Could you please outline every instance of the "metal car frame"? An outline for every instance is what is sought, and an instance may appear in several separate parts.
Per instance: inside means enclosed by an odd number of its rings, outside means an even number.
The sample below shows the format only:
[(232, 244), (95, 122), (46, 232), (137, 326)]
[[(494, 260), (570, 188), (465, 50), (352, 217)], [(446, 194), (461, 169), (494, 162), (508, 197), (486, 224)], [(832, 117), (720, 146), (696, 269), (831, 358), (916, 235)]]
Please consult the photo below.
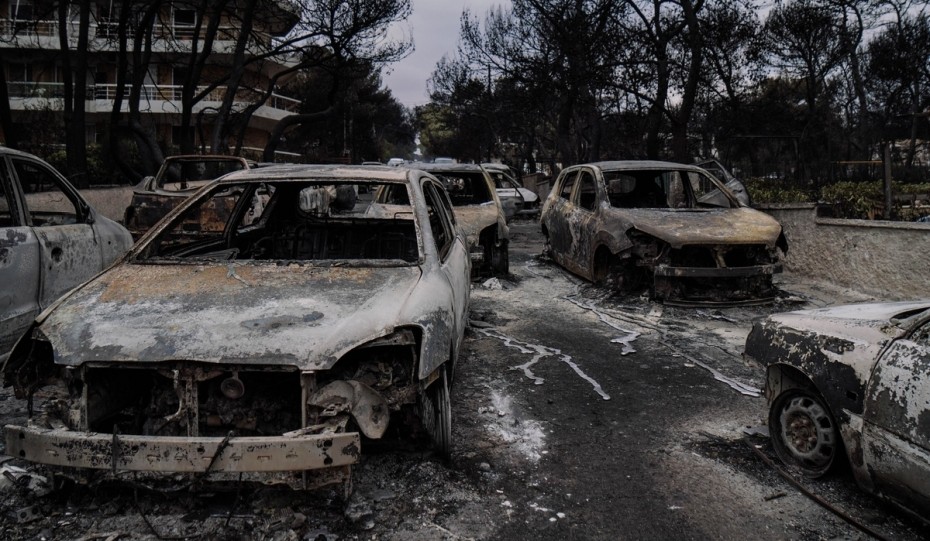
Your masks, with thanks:
[[(771, 301), (775, 294), (771, 277), (782, 270), (781, 256), (787, 249), (787, 242), (778, 223), (769, 216), (741, 205), (720, 181), (696, 166), (654, 161), (616, 161), (571, 166), (561, 172), (543, 206), (541, 224), (547, 243), (547, 251), (558, 264), (587, 279), (623, 291), (635, 291), (646, 283), (655, 298), (669, 304), (693, 305), (698, 304), (749, 304)], [(620, 208), (613, 205), (605, 181), (605, 174), (633, 173), (698, 175), (714, 189), (699, 200), (687, 182), (682, 182), (684, 208), (673, 208), (656, 206)], [(698, 208), (706, 198), (725, 205), (719, 208)], [(667, 194), (651, 195), (664, 198)]]
[[(860, 487), (916, 511), (930, 509), (930, 427), (924, 420), (930, 413), (930, 302), (926, 301), (854, 305), (777, 314), (755, 322), (746, 342), (745, 357), (766, 367), (765, 395), (770, 408), (769, 424), (776, 453), (785, 462), (810, 477), (821, 477), (845, 456)], [(891, 314), (905, 314), (902, 319), (891, 318)]]
[[(456, 226), (448, 197), (438, 180), (417, 171), (384, 167), (281, 166), (238, 173), (204, 187), (146, 234), (118, 266), (71, 293), (40, 318), (3, 366), (4, 383), (30, 402), (30, 424), (4, 427), (7, 451), (27, 460), (61, 468), (70, 476), (84, 480), (138, 473), (176, 473), (214, 480), (252, 480), (308, 488), (338, 482), (348, 484), (350, 466), (358, 461), (362, 434), (376, 439), (384, 434), (391, 412), (412, 406), (441, 453), (448, 454), (451, 443), (449, 388), (467, 320), (470, 263), (464, 236)], [(412, 202), (405, 209), (385, 209), (392, 220), (412, 221), (418, 255), (415, 261), (355, 260), (316, 265), (298, 262), (208, 259), (193, 265), (172, 265), (170, 260), (133, 264), (151, 252), (187, 210), (205, 202), (221, 188), (269, 183), (282, 187), (311, 180), (320, 186), (369, 181), (407, 188)], [(263, 382), (300, 399), (299, 425), (282, 434), (263, 436), (204, 436), (195, 428), (212, 419), (198, 419), (206, 382), (233, 401), (252, 383)], [(164, 421), (187, 426), (187, 434), (161, 435), (93, 432), (90, 427), (97, 412), (128, 398), (118, 395), (152, 377), (174, 393), (177, 411)], [(228, 321), (212, 321), (214, 340), (191, 341), (186, 335), (205, 323), (198, 307), (230, 297)], [(280, 315), (267, 314), (244, 323), (236, 312), (247, 311), (248, 302), (264, 301), (265, 290), (275, 295)], [(319, 304), (324, 286), (336, 302), (327, 313), (315, 311), (304, 314), (294, 300)], [(40, 412), (32, 411), (34, 393), (43, 387), (56, 398)], [(170, 284), (180, 284), (192, 313), (178, 312)], [(255, 201), (244, 193), (231, 216), (242, 216)], [(406, 300), (398, 305), (396, 289), (401, 278), (409, 286)], [(111, 317), (138, 331), (110, 332)], [(359, 307), (364, 307), (364, 318), (339, 319)], [(131, 313), (113, 314), (129, 304), (141, 307)], [(353, 419), (361, 432), (346, 431), (346, 420)], [(393, 374), (386, 387), (379, 387), (379, 375)], [(127, 382), (106, 391), (108, 381)], [(375, 296), (383, 301), (369, 307)], [(426, 196), (435, 204), (426, 209)], [(444, 236), (441, 245), (433, 230)]]

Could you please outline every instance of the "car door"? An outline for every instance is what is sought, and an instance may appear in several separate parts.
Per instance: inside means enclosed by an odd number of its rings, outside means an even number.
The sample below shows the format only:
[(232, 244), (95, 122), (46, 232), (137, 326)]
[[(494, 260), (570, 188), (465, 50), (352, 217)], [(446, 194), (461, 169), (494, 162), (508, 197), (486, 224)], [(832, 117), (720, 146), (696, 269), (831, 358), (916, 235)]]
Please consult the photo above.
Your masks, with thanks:
[(572, 195), (572, 205), (568, 222), (576, 229), (573, 237), (575, 241), (572, 253), (581, 274), (589, 279), (593, 279), (593, 255), (599, 231), (598, 222), (596, 216), (600, 201), (594, 172), (586, 168), (580, 170), (576, 182), (576, 186)]
[(39, 293), (38, 298), (40, 307), (45, 308), (63, 294), (97, 273), (103, 266), (101, 250), (95, 231), (88, 219), (89, 211), (74, 189), (50, 167), (40, 161), (22, 157), (15, 156), (10, 158), (11, 167), (22, 191), (26, 224), (31, 226), (38, 243), (41, 264)]
[(897, 340), (888, 347), (877, 362), (866, 395), (861, 447), (864, 461), (869, 471), (876, 491), (906, 503), (912, 502), (925, 508), (930, 507), (930, 314), (926, 314), (905, 337)]
[(0, 285), (0, 362), (5, 358), (16, 341), (28, 327), (39, 311), (39, 294), (41, 266), (38, 241), (32, 229), (26, 225), (18, 195), (12, 182), (13, 178), (6, 158), (0, 158)]
[(547, 207), (544, 211), (544, 218), (548, 233), (548, 238), (552, 256), (559, 264), (568, 267), (572, 242), (572, 234), (568, 217), (572, 211), (571, 195), (578, 172), (578, 169), (566, 169), (560, 174), (547, 202)]
[(430, 219), (430, 226), (436, 245), (441, 271), (448, 281), (453, 295), (453, 312), (457, 331), (464, 329), (467, 315), (470, 283), (469, 253), (467, 247), (457, 240), (454, 212), (450, 201), (441, 187), (432, 181), (427, 181), (422, 184)]

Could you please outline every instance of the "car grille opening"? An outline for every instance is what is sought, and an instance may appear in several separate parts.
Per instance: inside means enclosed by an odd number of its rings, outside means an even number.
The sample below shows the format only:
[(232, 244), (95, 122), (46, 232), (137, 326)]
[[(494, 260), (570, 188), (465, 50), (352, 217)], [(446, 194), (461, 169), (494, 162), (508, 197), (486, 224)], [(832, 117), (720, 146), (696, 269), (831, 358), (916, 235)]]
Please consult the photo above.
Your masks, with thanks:
[(83, 407), (72, 408), (72, 427), (98, 432), (143, 435), (172, 436), (225, 436), (232, 431), (239, 436), (278, 435), (301, 428), (302, 422), (300, 372), (235, 366), (214, 366), (186, 364), (182, 366), (137, 368), (131, 366), (84, 368), (83, 379), (76, 387), (86, 387), (86, 398)]

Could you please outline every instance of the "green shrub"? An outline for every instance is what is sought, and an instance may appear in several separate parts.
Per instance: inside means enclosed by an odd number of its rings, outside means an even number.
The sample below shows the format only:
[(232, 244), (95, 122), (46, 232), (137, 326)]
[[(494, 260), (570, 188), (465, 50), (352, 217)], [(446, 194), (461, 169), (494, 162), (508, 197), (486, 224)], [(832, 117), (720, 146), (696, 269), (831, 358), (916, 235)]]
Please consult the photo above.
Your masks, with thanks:
[[(857, 219), (882, 219), (884, 214), (884, 181), (868, 181), (866, 182), (840, 182), (823, 187), (821, 191), (821, 201), (831, 206), (833, 216), (838, 218)], [(892, 181), (892, 193), (897, 195), (904, 194), (919, 195), (930, 194), (930, 184), (926, 183), (918, 184), (908, 184)], [(891, 211), (891, 219), (896, 220), (912, 221), (918, 217), (920, 213), (915, 209), (908, 206), (903, 206), (900, 201), (893, 201)]]
[(756, 178), (752, 178), (745, 181), (744, 184), (754, 204), (782, 204), (791, 203), (812, 202), (813, 199), (807, 191), (794, 187), (786, 187), (767, 179)]
[(881, 209), (884, 199), (882, 182), (857, 182), (845, 181), (822, 187), (821, 192), (821, 201), (832, 206), (834, 216), (838, 218), (863, 219), (873, 219), (877, 216), (881, 216)]

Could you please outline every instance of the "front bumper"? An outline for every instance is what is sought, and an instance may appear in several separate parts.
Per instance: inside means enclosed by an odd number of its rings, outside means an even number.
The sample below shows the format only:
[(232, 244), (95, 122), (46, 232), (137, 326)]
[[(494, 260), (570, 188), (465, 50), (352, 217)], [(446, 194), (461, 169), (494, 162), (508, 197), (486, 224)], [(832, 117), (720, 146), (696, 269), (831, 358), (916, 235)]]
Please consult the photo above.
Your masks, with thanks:
[(273, 472), (298, 471), (347, 466), (358, 462), (360, 451), (360, 438), (358, 433), (302, 434), (265, 437), (202, 437), (119, 435), (8, 425), (3, 428), (7, 454), (29, 461), (54, 466), (106, 470), (169, 473), (246, 472)]
[(658, 277), (701, 278), (735, 278), (765, 276), (771, 276), (782, 272), (783, 267), (781, 263), (739, 267), (676, 267), (665, 265), (657, 265), (654, 270), (654, 275)]
[(777, 290), (773, 284), (773, 275), (782, 272), (782, 263), (773, 263), (753, 266), (731, 267), (675, 267), (667, 265), (656, 265), (653, 274), (653, 284), (654, 298), (666, 304), (676, 306), (727, 306), (765, 304), (773, 301), (777, 294)]

